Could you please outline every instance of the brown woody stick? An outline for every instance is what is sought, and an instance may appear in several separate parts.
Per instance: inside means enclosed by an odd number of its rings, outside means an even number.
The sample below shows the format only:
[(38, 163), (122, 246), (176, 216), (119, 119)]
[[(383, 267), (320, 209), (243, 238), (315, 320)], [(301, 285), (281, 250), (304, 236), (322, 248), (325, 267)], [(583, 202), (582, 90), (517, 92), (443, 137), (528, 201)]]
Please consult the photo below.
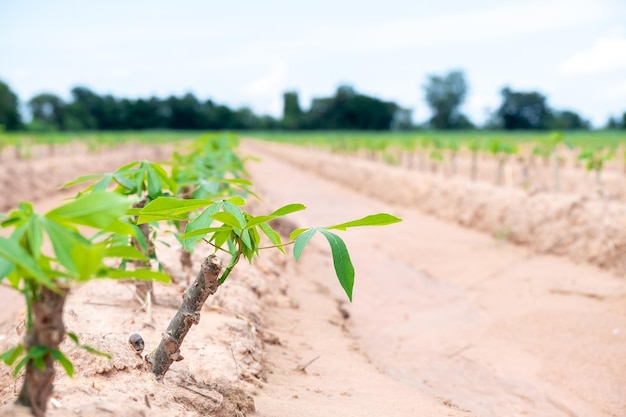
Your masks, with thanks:
[(197, 277), (193, 283), (184, 293), (181, 306), (169, 325), (156, 350), (146, 357), (146, 361), (152, 366), (152, 370), (158, 381), (162, 380), (172, 363), (184, 359), (180, 352), (180, 347), (191, 326), (199, 323), (201, 310), (208, 297), (216, 292), (219, 285), (218, 280), (222, 270), (221, 260), (213, 254), (206, 258), (202, 264)]
[[(32, 302), (33, 325), (25, 337), (25, 348), (28, 349), (34, 346), (43, 346), (53, 349), (57, 349), (65, 337), (65, 327), (63, 321), (63, 309), (69, 289), (61, 286), (55, 291), (43, 286), (39, 294), (39, 300)], [(49, 353), (44, 358), (45, 368), (42, 370), (36, 367), (32, 361), (27, 364), (22, 388), (16, 403), (30, 408), (34, 417), (43, 417), (45, 413), (48, 399), (53, 390), (53, 382), (55, 374), (53, 359)]]

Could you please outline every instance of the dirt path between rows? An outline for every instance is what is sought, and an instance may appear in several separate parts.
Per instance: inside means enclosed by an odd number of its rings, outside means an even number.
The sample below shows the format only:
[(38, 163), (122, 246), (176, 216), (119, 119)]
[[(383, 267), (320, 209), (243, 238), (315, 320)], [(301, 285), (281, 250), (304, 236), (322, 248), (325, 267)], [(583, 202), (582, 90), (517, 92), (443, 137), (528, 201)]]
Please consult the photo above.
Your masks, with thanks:
[[(260, 416), (310, 415), (387, 415), (568, 416), (626, 416), (626, 371), (626, 281), (589, 265), (577, 265), (561, 257), (539, 255), (485, 235), (420, 214), (417, 210), (385, 204), (293, 166), (266, 153), (263, 142), (246, 141), (242, 150), (261, 157), (263, 162), (249, 166), (256, 186), (275, 205), (301, 201), (309, 208), (297, 220), (305, 226), (332, 224), (374, 212), (389, 212), (405, 219), (403, 223), (388, 227), (354, 231), (344, 234), (357, 272), (353, 304), (347, 307), (351, 317), (343, 324), (335, 301), (345, 299), (334, 276), (326, 248), (304, 253), (296, 276), (289, 281), (292, 295), (301, 306), (296, 312), (273, 309), (267, 317), (285, 346), (269, 348), (267, 359), (277, 367), (269, 378), (269, 386), (256, 401)], [(304, 375), (289, 370), (318, 356)], [(348, 337), (340, 335), (342, 324)]]

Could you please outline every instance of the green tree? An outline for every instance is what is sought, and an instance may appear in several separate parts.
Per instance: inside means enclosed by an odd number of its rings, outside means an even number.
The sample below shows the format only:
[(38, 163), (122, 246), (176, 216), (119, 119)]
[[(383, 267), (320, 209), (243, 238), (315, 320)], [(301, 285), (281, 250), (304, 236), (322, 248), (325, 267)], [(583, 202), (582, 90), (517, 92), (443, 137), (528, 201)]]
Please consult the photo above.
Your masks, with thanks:
[(282, 124), (284, 128), (289, 129), (297, 129), (300, 127), (303, 113), (299, 103), (299, 99), (297, 91), (288, 91), (283, 94), (283, 115)]
[(552, 116), (549, 125), (550, 129), (561, 130), (586, 130), (590, 128), (590, 124), (588, 120), (583, 119), (580, 115), (572, 111), (566, 110), (562, 111), (556, 111), (552, 112)]
[(306, 116), (307, 121), (306, 127), (314, 129), (378, 130), (389, 130), (399, 107), (395, 103), (382, 101), (376, 98), (356, 93), (353, 87), (344, 84), (338, 88), (334, 97), (326, 98), (318, 98), (313, 100), (311, 108)]
[(19, 101), (17, 95), (12, 91), (8, 85), (0, 80), (0, 125), (3, 125), (7, 131), (12, 131), (21, 129), (23, 125), (22, 124), (21, 116), (18, 109)]
[(33, 122), (39, 123), (45, 126), (48, 126), (54, 130), (65, 130), (65, 104), (61, 98), (51, 93), (42, 93), (31, 98), (28, 103), (29, 110), (31, 111)]
[(468, 118), (460, 113), (460, 107), (466, 97), (468, 88), (463, 71), (456, 70), (450, 72), (444, 76), (430, 75), (424, 88), (427, 103), (432, 108), (433, 115), (429, 121), (430, 126), (436, 129), (455, 129), (472, 127), (472, 125)]
[(616, 129), (620, 127), (619, 121), (615, 117), (611, 116), (608, 120), (606, 126), (607, 129)]
[(551, 114), (546, 102), (546, 97), (537, 92), (515, 92), (506, 86), (501, 92), (503, 101), (496, 113), (502, 127), (507, 130), (530, 129), (548, 129)]

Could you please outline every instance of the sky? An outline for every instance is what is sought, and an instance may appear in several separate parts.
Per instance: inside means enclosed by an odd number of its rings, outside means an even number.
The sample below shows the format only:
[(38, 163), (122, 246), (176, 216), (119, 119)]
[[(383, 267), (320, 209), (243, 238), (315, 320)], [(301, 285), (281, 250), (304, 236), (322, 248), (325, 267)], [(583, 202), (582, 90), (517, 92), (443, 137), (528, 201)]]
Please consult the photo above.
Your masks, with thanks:
[(51, 92), (69, 100), (71, 87), (81, 85), (100, 93), (132, 98), (192, 94), (203, 100), (209, 99), (235, 107), (248, 106), (258, 113), (281, 116), (283, 91), (298, 90), (302, 107), (307, 110), (312, 98), (332, 96), (339, 85), (350, 84), (359, 92), (395, 102), (413, 110), (413, 122), (423, 122), (431, 115), (422, 89), (429, 75), (443, 75), (452, 70), (463, 69), (470, 89), (462, 109), (475, 123), (482, 123), (501, 103), (500, 89), (507, 86), (516, 91), (536, 90), (545, 95), (551, 108), (575, 110), (598, 127), (605, 125), (609, 116), (626, 112), (626, 0), (446, 0), (432, 1), (410, 0), (361, 1), (323, 0), (300, 2), (289, 0), (237, 1), (192, 0), (164, 1), (120, 0), (98, 1), (0, 0), (0, 80), (7, 82), (23, 103), (38, 93)]

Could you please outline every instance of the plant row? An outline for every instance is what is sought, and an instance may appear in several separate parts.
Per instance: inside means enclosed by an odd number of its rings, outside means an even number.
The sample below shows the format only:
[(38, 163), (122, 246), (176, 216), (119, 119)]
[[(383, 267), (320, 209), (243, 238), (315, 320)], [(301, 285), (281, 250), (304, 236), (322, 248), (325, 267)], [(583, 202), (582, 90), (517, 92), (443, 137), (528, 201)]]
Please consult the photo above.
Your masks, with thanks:
[[(0, 226), (11, 230), (10, 237), (0, 237), (0, 282), (23, 294), (27, 308), (26, 333), (23, 342), (0, 355), (3, 361), (14, 368), (14, 376), (24, 372), (24, 381), (16, 402), (30, 408), (34, 416), (44, 416), (54, 379), (54, 363), (58, 362), (70, 376), (75, 367), (60, 347), (66, 335), (78, 345), (94, 353), (106, 355), (80, 343), (78, 335), (65, 330), (62, 313), (66, 298), (76, 284), (102, 278), (134, 280), (138, 298), (146, 308), (155, 298), (152, 281), (168, 283), (172, 278), (164, 272), (154, 249), (157, 230), (166, 228), (173, 231), (181, 245), (181, 264), (192, 269), (190, 254), (198, 244), (210, 245), (215, 251), (202, 264), (195, 280), (186, 290), (179, 310), (168, 326), (159, 345), (146, 359), (156, 378), (161, 380), (173, 362), (183, 359), (180, 351), (183, 340), (192, 324), (197, 324), (204, 301), (225, 282), (242, 258), (250, 262), (264, 250), (274, 249), (284, 253), (288, 245), (297, 261), (314, 235), (322, 235), (330, 245), (336, 276), (351, 301), (355, 273), (346, 245), (336, 232), (359, 226), (388, 225), (401, 220), (384, 212), (329, 226), (293, 230), (287, 241), (270, 225), (271, 221), (305, 209), (302, 204), (288, 204), (262, 216), (246, 212), (246, 198), (255, 198), (242, 158), (235, 153), (237, 138), (225, 135), (208, 135), (197, 140), (184, 151), (174, 152), (168, 162), (137, 161), (118, 168), (113, 172), (88, 175), (76, 179), (64, 186), (88, 185), (76, 197), (43, 214), (37, 213), (32, 202), (22, 202), (16, 209), (0, 218)], [(218, 254), (226, 258), (224, 266)]]

